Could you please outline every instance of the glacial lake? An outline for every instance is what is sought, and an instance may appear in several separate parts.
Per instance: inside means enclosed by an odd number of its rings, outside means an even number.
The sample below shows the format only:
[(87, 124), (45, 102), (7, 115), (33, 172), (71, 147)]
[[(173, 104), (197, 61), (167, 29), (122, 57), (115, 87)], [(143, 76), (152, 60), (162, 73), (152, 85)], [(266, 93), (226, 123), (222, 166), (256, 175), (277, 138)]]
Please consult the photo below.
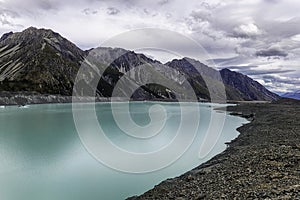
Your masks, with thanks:
[[(72, 111), (72, 104), (60, 104), (32, 105), (24, 107), (0, 107), (0, 200), (80, 200), (84, 199), (93, 200), (112, 200), (125, 199), (131, 196), (142, 194), (164, 180), (178, 176), (192, 169), (226, 149), (225, 143), (239, 136), (236, 128), (249, 121), (242, 118), (228, 115), (222, 111), (214, 111), (213, 107), (224, 107), (224, 105), (218, 105), (207, 103), (184, 103), (181, 107), (187, 108), (187, 114), (199, 110), (200, 121), (196, 122), (191, 119), (186, 120), (187, 127), (193, 127), (194, 122), (199, 124), (198, 128), (191, 144), (179, 159), (167, 166), (163, 166), (160, 170), (144, 173), (130, 173), (117, 170), (96, 159), (82, 142), (81, 138), (76, 129)], [(154, 105), (158, 104), (165, 109), (166, 119), (164, 126), (157, 135), (146, 139), (138, 139), (125, 134), (117, 125), (113, 117), (110, 103), (97, 103), (95, 107), (97, 118), (108, 139), (117, 146), (133, 152), (140, 152), (145, 153), (154, 151), (168, 145), (177, 134), (182, 134), (185, 141), (184, 135), (189, 133), (189, 128), (185, 128), (184, 133), (178, 133), (181, 116), (181, 109), (178, 103), (138, 102), (130, 102), (129, 106), (131, 119), (142, 127), (151, 122), (149, 115), (149, 109)], [(211, 150), (203, 157), (199, 156), (199, 152), (210, 124), (212, 118), (220, 121), (222, 128), (215, 145), (211, 145)], [(125, 114), (128, 103), (114, 103), (115, 114), (121, 116)], [(141, 168), (146, 167), (147, 163), (128, 163), (133, 165), (137, 165)], [(114, 154), (114, 160), (123, 159)], [(157, 162), (166, 158), (158, 156)], [(221, 119), (224, 115), (224, 126)], [(219, 125), (217, 120), (214, 126)], [(108, 156), (111, 152), (105, 152)]]

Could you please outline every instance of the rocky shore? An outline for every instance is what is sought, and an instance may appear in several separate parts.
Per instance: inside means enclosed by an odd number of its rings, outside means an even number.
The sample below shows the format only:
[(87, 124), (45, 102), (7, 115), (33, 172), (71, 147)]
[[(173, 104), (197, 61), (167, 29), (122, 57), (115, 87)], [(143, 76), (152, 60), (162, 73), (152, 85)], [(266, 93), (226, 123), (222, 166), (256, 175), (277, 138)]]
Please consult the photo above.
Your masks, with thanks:
[(13, 92), (0, 92), (0, 106), (7, 106), (16, 105), (20, 106), (34, 104), (43, 104), (64, 103), (72, 103), (73, 101), (78, 102), (92, 102), (94, 101), (99, 102), (120, 101), (123, 99), (115, 99), (103, 97), (89, 98), (77, 98), (76, 100), (72, 98), (72, 96), (55, 95), (49, 94), (42, 94), (31, 92), (19, 92), (21, 93)]
[[(50, 94), (41, 94), (34, 92), (0, 92), (0, 106), (12, 106), (16, 105), (21, 106), (33, 104), (48, 104), (61, 103), (84, 102), (124, 102), (128, 101), (128, 99), (123, 97), (100, 97), (98, 96), (94, 98), (92, 97), (86, 97), (74, 98), (71, 96), (66, 96), (55, 94), (56, 95)], [(151, 98), (146, 100), (148, 101), (171, 102), (178, 102), (176, 101), (178, 100), (174, 99)], [(133, 98), (135, 99), (131, 99), (131, 101), (145, 101), (145, 98)], [(199, 99), (199, 102), (210, 102), (207, 100), (203, 99)]]
[(143, 195), (129, 198), (132, 200), (155, 199), (173, 199), (177, 200), (192, 199), (296, 199), (300, 199), (300, 101), (284, 99), (277, 102), (268, 104), (241, 104), (236, 107), (230, 107), (227, 109), (237, 115), (249, 118), (252, 122), (237, 129), (241, 134), (235, 139), (228, 143), (228, 148), (222, 153), (216, 156), (211, 160), (188, 172), (178, 177), (164, 181)]

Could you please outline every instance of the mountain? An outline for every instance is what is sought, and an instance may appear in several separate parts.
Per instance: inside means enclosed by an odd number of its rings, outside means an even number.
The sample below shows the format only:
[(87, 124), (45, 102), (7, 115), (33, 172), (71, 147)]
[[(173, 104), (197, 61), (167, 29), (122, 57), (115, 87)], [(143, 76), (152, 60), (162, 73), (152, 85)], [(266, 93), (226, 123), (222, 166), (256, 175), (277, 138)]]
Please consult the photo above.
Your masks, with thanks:
[(297, 92), (291, 92), (283, 94), (282, 97), (294, 99), (300, 100), (300, 91), (295, 91)]
[(256, 81), (255, 81), (249, 77), (240, 73), (232, 71), (228, 69), (223, 69), (220, 71), (224, 84), (228, 85), (235, 89), (239, 91), (242, 96), (244, 100), (260, 100), (271, 101), (276, 100), (280, 98), (278, 95), (273, 93), (266, 89), (266, 88)]
[[(4, 34), (0, 40), (0, 92), (7, 94), (7, 92), (16, 93), (30, 93), (59, 95), (68, 96), (72, 95), (74, 83), (78, 72), (83, 67), (84, 71), (77, 77), (77, 81), (85, 87), (86, 95), (94, 95), (90, 84), (96, 83), (96, 95), (99, 97), (111, 97), (114, 91), (119, 96), (125, 96), (130, 93), (132, 99), (175, 99), (175, 96), (184, 99), (189, 99), (184, 94), (188, 89), (188, 85), (191, 85), (199, 100), (210, 100), (210, 92), (220, 99), (226, 98), (222, 92), (222, 88), (226, 90), (227, 99), (232, 100), (274, 100), (280, 98), (266, 89), (261, 85), (247, 76), (228, 70), (217, 71), (196, 60), (188, 58), (176, 59), (165, 64), (149, 58), (143, 54), (138, 54), (134, 52), (119, 48), (99, 47), (88, 51), (84, 51), (57, 33), (46, 29), (38, 29), (31, 27), (21, 32)], [(75, 88), (76, 93), (80, 94), (84, 91)], [(119, 84), (120, 88), (115, 85)]]
[[(104, 97), (110, 97), (113, 95), (113, 91), (117, 92), (117, 97), (125, 97), (135, 99), (175, 99), (175, 93), (179, 96), (183, 92), (180, 83), (180, 75), (176, 72), (172, 72), (169, 68), (158, 61), (149, 58), (142, 54), (138, 54), (134, 52), (119, 48), (111, 48), (101, 47), (91, 50), (83, 64), (85, 69), (89, 69), (80, 76), (79, 81), (87, 84), (81, 84), (86, 88), (84, 96), (89, 96), (89, 94), (93, 95), (92, 88), (88, 87), (97, 81), (97, 94)], [(172, 91), (163, 85), (169, 85), (171, 79), (173, 82), (172, 87), (176, 89)], [(164, 84), (155, 84), (159, 82)], [(117, 83), (119, 87), (115, 87)], [(157, 80), (152, 83), (154, 79)], [(129, 93), (132, 96), (128, 96)]]
[(197, 96), (198, 96), (204, 99), (210, 99), (210, 95), (209, 90), (205, 81), (206, 80), (208, 80), (204, 78), (212, 77), (215, 76), (214, 79), (213, 77), (214, 82), (217, 82), (217, 76), (214, 75), (216, 75), (218, 72), (212, 68), (210, 68), (203, 64), (198, 61), (189, 58), (185, 58), (181, 59), (175, 59), (165, 64), (168, 66), (180, 72), (185, 75), (185, 77), (189, 82), (193, 88)]
[(9, 33), (2, 36), (0, 40), (0, 91), (7, 91), (15, 92), (22, 91), (33, 91), (41, 93), (52, 94), (71, 95), (74, 81), (81, 62), (86, 55), (86, 53), (58, 34), (50, 30), (42, 29), (38, 29), (31, 27), (19, 33)]
[(180, 60), (176, 59), (165, 64), (169, 66), (181, 71), (186, 75), (196, 91), (197, 95), (203, 96), (208, 99), (210, 95), (207, 89), (207, 83), (216, 84), (222, 82), (225, 86), (225, 88), (227, 99), (234, 100), (252, 100), (269, 101), (278, 100), (279, 96), (271, 92), (264, 87), (260, 84), (247, 76), (237, 72), (234, 72), (228, 69), (224, 69), (220, 71), (215, 70), (196, 60), (189, 58), (184, 58)]

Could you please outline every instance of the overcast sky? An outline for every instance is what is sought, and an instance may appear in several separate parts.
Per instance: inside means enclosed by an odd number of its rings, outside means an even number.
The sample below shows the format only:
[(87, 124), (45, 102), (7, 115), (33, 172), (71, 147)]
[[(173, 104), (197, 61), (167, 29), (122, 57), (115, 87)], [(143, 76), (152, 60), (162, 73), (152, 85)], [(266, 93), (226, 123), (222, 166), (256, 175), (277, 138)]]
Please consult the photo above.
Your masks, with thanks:
[[(227, 68), (247, 74), (264, 85), (269, 89), (278, 93), (300, 90), (300, 0), (294, 0), (206, 0), (95, 0), (0, 0), (0, 33), (20, 31), (30, 26), (49, 28), (59, 33), (76, 44), (83, 49), (96, 47), (113, 36), (132, 30), (143, 28), (159, 28), (174, 31), (192, 38), (204, 47), (218, 68)], [(149, 54), (164, 62), (173, 56), (163, 54), (163, 58), (149, 52)], [(210, 59), (202, 62), (212, 63)], [(185, 46), (179, 43), (178, 48)], [(177, 41), (172, 41), (175, 46)]]

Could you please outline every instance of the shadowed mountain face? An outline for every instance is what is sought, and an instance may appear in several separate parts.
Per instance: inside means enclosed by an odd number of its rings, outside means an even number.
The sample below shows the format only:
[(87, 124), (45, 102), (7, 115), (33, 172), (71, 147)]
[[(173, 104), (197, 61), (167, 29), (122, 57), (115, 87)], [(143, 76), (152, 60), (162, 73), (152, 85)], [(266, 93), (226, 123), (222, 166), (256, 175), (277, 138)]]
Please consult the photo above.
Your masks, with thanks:
[[(96, 86), (97, 96), (104, 97), (108, 97), (112, 96), (113, 90), (118, 82), (125, 87), (116, 94), (125, 97), (127, 92), (132, 92), (130, 97), (134, 99), (175, 99), (175, 97), (186, 98), (183, 94), (187, 88), (187, 84), (191, 85), (198, 99), (210, 100), (211, 95), (209, 91), (216, 93), (217, 97), (224, 98), (220, 92), (220, 88), (226, 91), (227, 99), (232, 100), (274, 100), (280, 98), (266, 89), (261, 85), (247, 76), (228, 70), (218, 71), (190, 58), (184, 58), (180, 60), (174, 60), (164, 65), (158, 61), (150, 59), (144, 55), (118, 48), (98, 48), (88, 51), (83, 51), (57, 33), (50, 30), (33, 28), (31, 27), (19, 33), (8, 33), (3, 35), (0, 40), (0, 91), (17, 92), (36, 92), (42, 94), (49, 94), (72, 95), (74, 82), (78, 71), (82, 65), (92, 70), (80, 76), (78, 80), (86, 85), (88, 90), (92, 90), (89, 85), (100, 76), (100, 80)], [(163, 83), (161, 84), (144, 84), (153, 80)], [(171, 88), (167, 86), (171, 79)], [(211, 85), (215, 86), (211, 90)]]
[(264, 87), (256, 81), (255, 81), (247, 76), (240, 73), (231, 71), (228, 69), (224, 69), (220, 71), (224, 84), (228, 85), (240, 92), (244, 100), (263, 100), (270, 101), (279, 99), (279, 96), (271, 92)]

